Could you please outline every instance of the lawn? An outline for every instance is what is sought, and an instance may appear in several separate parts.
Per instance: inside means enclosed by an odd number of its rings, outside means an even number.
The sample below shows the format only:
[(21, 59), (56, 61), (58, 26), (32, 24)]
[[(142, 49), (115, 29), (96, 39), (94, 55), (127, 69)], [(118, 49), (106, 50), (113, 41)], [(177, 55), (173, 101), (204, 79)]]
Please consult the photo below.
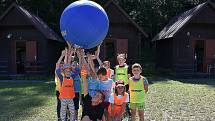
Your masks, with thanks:
[[(215, 80), (192, 80), (184, 81), (184, 80), (180, 82), (178, 81), (167, 80), (165, 81), (161, 81), (150, 85), (150, 90), (146, 98), (146, 109), (145, 111), (146, 119), (154, 120), (159, 121), (163, 120), (178, 121), (215, 121)], [(201, 81), (203, 83), (199, 84)], [(192, 84), (194, 83), (198, 83), (198, 84)]]
[[(205, 120), (210, 121), (215, 121), (215, 80), (201, 80), (201, 84), (199, 80), (179, 81), (166, 80), (164, 81), (155, 81), (150, 84), (150, 88), (149, 92), (146, 97), (146, 101), (145, 120), (154, 120), (158, 121), (165, 120), (171, 121), (186, 120), (201, 121)], [(54, 87), (54, 83), (17, 83), (0, 83), (0, 105), (1, 103), (0, 112), (0, 121), (37, 121), (52, 121), (56, 119), (56, 115), (55, 107), (56, 103)]]
[(36, 83), (38, 84), (33, 83), (29, 83), (25, 84), (21, 83), (0, 83), (0, 106), (1, 104), (0, 110), (0, 114), (1, 116), (0, 121), (49, 121), (53, 120), (52, 121), (56, 119), (55, 112), (55, 106), (56, 104), (55, 99), (54, 84), (42, 83)]

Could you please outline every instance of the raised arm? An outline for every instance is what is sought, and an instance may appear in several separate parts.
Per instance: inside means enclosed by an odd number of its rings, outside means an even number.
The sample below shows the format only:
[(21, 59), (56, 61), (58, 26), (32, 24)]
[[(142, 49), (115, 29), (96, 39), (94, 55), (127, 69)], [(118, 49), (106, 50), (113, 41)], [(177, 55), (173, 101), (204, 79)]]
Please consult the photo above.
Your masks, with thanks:
[(65, 48), (65, 55), (64, 60), (64, 64), (68, 64), (68, 50), (69, 49)]
[(79, 67), (81, 68), (83, 65), (83, 60), (81, 56), (81, 51), (80, 53), (81, 49), (77, 49), (76, 54), (77, 52), (77, 56), (79, 60)]
[(91, 55), (89, 53), (88, 55), (88, 59), (89, 69), (90, 75), (91, 75), (93, 79), (97, 79), (97, 77), (94, 66), (93, 60)]
[(88, 74), (88, 67), (89, 69), (88, 64), (86, 61), (84, 57), (84, 50), (82, 49), (78, 49), (77, 52), (78, 58), (79, 56), (79, 60), (81, 64), (80, 68), (81, 66), (81, 76), (83, 80), (84, 91), (84, 95), (85, 97), (88, 93), (88, 83), (86, 78)]
[(75, 53), (75, 49), (71, 47), (68, 49), (68, 63), (71, 64), (72, 62), (73, 54)]
[(87, 76), (87, 69), (85, 65), (84, 64), (81, 68), (81, 76), (83, 80), (84, 91), (84, 95), (85, 97), (88, 93), (88, 83), (86, 78)]
[(98, 57), (100, 53), (100, 49), (101, 43), (99, 46), (98, 44), (97, 50), (95, 52), (95, 57)]
[(65, 55), (65, 50), (63, 50), (60, 57), (57, 62), (56, 65), (56, 66), (55, 70), (59, 68), (60, 67), (60, 63), (61, 63)]
[(97, 60), (100, 66), (101, 68), (103, 64), (100, 58), (99, 59), (100, 49), (101, 43), (97, 48), (96, 52), (95, 53), (95, 57)]

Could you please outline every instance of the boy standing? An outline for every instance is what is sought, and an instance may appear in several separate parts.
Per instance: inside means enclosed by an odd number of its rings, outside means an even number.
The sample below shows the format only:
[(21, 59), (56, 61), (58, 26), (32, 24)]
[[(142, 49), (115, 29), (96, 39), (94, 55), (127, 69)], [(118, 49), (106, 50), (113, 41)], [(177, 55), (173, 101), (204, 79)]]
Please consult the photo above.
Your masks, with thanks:
[(145, 107), (144, 101), (145, 93), (149, 92), (148, 91), (148, 82), (146, 78), (140, 75), (142, 71), (142, 68), (140, 64), (138, 64), (136, 63), (132, 65), (132, 69), (133, 77), (130, 77), (128, 83), (129, 83), (130, 99), (131, 116), (132, 121), (135, 121), (136, 113), (137, 110), (138, 112), (140, 121), (144, 121), (144, 105)]
[(56, 64), (55, 71), (55, 79), (56, 89), (55, 87), (56, 91), (57, 103), (57, 113), (58, 121), (61, 121), (60, 116), (61, 103), (59, 98), (60, 92), (59, 93), (60, 87), (61, 83), (60, 85), (60, 80), (57, 75), (56, 72), (57, 69), (61, 69), (63, 65), (63, 61), (62, 61), (65, 55), (65, 50), (63, 50), (60, 57), (57, 62)]
[[(61, 69), (57, 69), (56, 72), (57, 75), (60, 80), (61, 83), (60, 90), (59, 89), (60, 94), (59, 98), (61, 102), (61, 108), (60, 113), (61, 119), (62, 121), (66, 121), (66, 114), (67, 106), (70, 112), (70, 121), (75, 121), (75, 109), (73, 99), (75, 96), (74, 85), (74, 81), (72, 77), (71, 76), (71, 69), (70, 64), (64, 64), (63, 69), (62, 67), (62, 72), (61, 70)], [(61, 72), (62, 73), (64, 74), (62, 76)]]

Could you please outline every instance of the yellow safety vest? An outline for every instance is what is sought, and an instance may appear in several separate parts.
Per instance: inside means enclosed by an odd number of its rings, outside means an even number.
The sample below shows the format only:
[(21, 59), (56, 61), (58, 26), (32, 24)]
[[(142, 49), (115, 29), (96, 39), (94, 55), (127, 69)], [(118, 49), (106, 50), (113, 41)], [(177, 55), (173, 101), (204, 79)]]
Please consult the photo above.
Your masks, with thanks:
[(129, 84), (130, 98), (130, 102), (133, 103), (143, 103), (144, 101), (145, 92), (144, 87), (144, 81), (145, 79), (142, 75), (139, 81), (133, 81), (132, 77), (130, 78), (129, 79)]
[(116, 77), (115, 75), (115, 81), (119, 80), (123, 80), (126, 86), (128, 83), (128, 66), (120, 67), (118, 66), (120, 65), (117, 65), (115, 70), (116, 74), (115, 73)]
[(61, 83), (60, 84), (60, 79), (58, 77), (56, 73), (55, 74), (55, 79), (56, 89), (55, 87), (56, 91), (59, 91)]

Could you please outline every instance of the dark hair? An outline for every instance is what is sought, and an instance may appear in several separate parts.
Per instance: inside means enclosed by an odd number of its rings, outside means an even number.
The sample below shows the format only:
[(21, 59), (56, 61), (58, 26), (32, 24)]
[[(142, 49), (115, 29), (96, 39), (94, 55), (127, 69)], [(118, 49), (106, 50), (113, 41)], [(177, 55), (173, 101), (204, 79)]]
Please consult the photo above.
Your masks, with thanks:
[[(126, 91), (126, 87), (124, 85), (123, 95), (122, 93), (123, 97)], [(117, 88), (119, 87), (116, 87), (115, 89), (115, 93), (118, 97), (118, 93)]]
[(103, 76), (107, 75), (107, 70), (104, 68), (103, 67), (99, 68), (99, 70), (97, 71), (97, 75), (98, 75), (102, 74)]
[(103, 92), (99, 90), (96, 91), (101, 94), (101, 99), (103, 103), (105, 99), (105, 96)]

